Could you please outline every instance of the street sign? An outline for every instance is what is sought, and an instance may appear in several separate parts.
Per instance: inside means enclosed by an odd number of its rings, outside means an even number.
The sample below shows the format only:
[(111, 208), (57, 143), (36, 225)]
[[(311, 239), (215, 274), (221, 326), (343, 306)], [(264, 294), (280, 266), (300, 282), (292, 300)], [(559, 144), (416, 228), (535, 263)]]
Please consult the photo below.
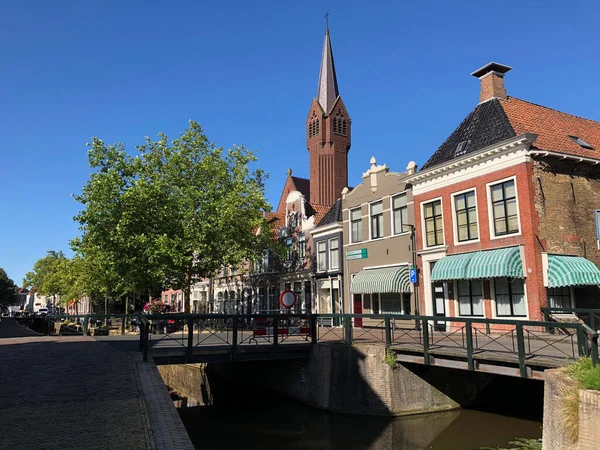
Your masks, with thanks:
[(417, 281), (417, 270), (415, 269), (410, 269), (409, 272), (409, 279), (411, 283), (416, 283)]
[(368, 257), (368, 253), (366, 248), (361, 248), (363, 249), (351, 250), (347, 251), (346, 254), (346, 260), (364, 259)]
[(296, 295), (293, 291), (289, 290), (286, 290), (281, 293), (280, 298), (280, 303), (282, 307), (290, 309), (296, 304)]

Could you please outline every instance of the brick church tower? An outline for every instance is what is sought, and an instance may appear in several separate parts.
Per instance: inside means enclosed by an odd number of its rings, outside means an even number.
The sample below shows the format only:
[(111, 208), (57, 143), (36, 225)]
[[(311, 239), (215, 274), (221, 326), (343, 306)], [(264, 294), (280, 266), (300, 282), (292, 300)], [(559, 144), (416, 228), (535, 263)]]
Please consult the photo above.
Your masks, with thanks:
[(317, 95), (312, 102), (306, 123), (306, 132), (307, 146), (310, 156), (310, 200), (311, 204), (330, 206), (340, 197), (342, 189), (348, 185), (348, 168), (347, 157), (351, 144), (351, 119), (339, 94), (328, 26), (326, 27)]

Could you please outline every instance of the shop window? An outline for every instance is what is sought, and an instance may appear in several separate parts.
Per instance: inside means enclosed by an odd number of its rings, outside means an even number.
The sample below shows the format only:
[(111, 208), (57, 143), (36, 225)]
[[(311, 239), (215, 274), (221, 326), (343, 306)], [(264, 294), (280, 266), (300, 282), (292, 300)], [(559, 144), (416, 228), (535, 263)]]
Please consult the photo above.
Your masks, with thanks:
[(483, 292), (481, 280), (457, 280), (457, 292), (459, 304), (459, 314), (462, 316), (483, 316)]
[(527, 316), (527, 313), (525, 305), (525, 296), (524, 283), (522, 279), (515, 279), (509, 280), (505, 278), (496, 278), (494, 281), (497, 316), (502, 317), (514, 316), (523, 317)]
[(548, 288), (547, 291), (548, 303), (551, 308), (563, 308), (568, 309), (572, 308), (571, 287), (561, 287), (559, 288)]

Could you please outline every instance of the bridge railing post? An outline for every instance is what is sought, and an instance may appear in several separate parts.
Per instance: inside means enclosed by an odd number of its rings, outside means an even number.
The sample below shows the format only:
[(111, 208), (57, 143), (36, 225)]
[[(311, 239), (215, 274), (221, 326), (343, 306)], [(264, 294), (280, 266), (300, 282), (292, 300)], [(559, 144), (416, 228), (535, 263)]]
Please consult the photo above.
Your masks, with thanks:
[(187, 358), (189, 362), (191, 362), (193, 354), (193, 349), (194, 345), (193, 341), (194, 335), (194, 321), (191, 317), (187, 319)]
[(279, 318), (278, 314), (275, 314), (273, 320), (273, 346), (276, 348), (279, 344)]
[(423, 341), (423, 348), (424, 364), (426, 365), (430, 365), (429, 348), (429, 331), (428, 320), (426, 319), (422, 319)]
[(237, 349), (238, 341), (238, 319), (237, 315), (234, 315), (232, 319), (232, 341), (231, 346), (232, 344), (232, 356), (235, 355)]
[(474, 365), (473, 352), (473, 336), (472, 323), (469, 319), (465, 323), (466, 347), (467, 352), (467, 356), (468, 370), (473, 372), (475, 369)]
[(143, 362), (147, 362), (148, 358), (149, 336), (149, 330), (150, 324), (151, 323), (147, 322), (143, 324), (144, 332), (144, 336), (142, 342), (142, 352)]
[(389, 316), (385, 316), (384, 318), (385, 330), (385, 344), (387, 348), (391, 347), (392, 343), (392, 338), (390, 318)]
[(88, 335), (89, 323), (89, 318), (90, 318), (89, 314), (84, 316), (83, 329), (83, 335), (86, 336)]
[(316, 314), (311, 314), (309, 317), (309, 322), (311, 341), (313, 344), (317, 343), (318, 338), (317, 329), (317, 318)]
[(598, 335), (599, 334), (595, 333), (594, 334), (591, 338), (591, 358), (593, 367), (596, 367), (599, 362), (598, 341)]
[(582, 325), (579, 325), (576, 330), (577, 338), (578, 353), (579, 357), (583, 357), (591, 355), (588, 351), (588, 346), (586, 341), (585, 331)]
[(519, 366), (520, 376), (523, 378), (527, 378), (527, 368), (525, 362), (526, 356), (525, 351), (525, 347), (523, 327), (522, 323), (516, 323), (516, 333), (518, 353)]
[(344, 333), (345, 339), (345, 343), (348, 345), (352, 345), (353, 338), (352, 333), (352, 318), (349, 316), (343, 316)]
[(126, 324), (127, 316), (126, 314), (122, 316), (121, 327), (121, 335), (124, 335), (125, 333), (125, 326)]

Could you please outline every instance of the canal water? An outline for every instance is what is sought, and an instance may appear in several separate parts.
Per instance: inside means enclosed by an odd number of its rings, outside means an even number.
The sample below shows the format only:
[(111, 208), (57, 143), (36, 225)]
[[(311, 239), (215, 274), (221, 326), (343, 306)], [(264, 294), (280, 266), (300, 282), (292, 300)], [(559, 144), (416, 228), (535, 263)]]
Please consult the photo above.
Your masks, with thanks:
[(334, 414), (325, 412), (267, 391), (262, 391), (250, 386), (237, 386), (227, 383), (227, 389), (217, 395), (211, 395), (210, 405), (203, 405), (200, 400), (173, 393), (172, 397), (190, 437), (197, 450), (232, 448), (264, 450), (269, 449), (387, 449), (410, 450), (428, 449), (437, 450), (477, 450), (483, 447), (500, 448), (511, 448), (509, 441), (519, 438), (541, 438), (541, 402), (533, 408), (532, 403), (540, 401), (538, 387), (528, 391), (537, 391), (532, 399), (527, 395), (517, 397), (517, 402), (499, 403), (491, 396), (481, 406), (484, 410), (463, 410), (395, 418)]

